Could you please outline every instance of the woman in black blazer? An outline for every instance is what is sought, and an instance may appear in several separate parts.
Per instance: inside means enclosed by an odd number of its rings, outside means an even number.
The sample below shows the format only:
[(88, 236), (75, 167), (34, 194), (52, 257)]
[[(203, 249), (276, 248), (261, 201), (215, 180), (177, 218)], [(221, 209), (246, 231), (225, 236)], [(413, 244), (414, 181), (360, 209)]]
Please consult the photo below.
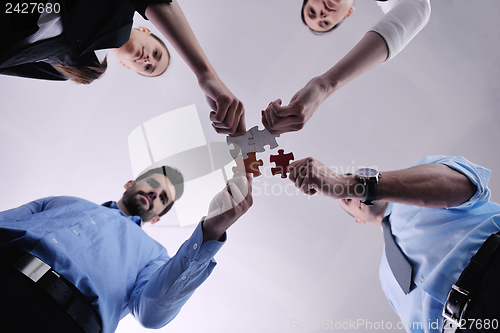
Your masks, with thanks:
[[(149, 19), (176, 50), (195, 74), (212, 110), (210, 118), (216, 131), (223, 134), (242, 134), (246, 131), (243, 104), (235, 97), (218, 76), (202, 49), (176, 0), (50, 0), (41, 8), (42, 14), (38, 13), (38, 8), (32, 13), (24, 14), (15, 11), (16, 0), (9, 11), (4, 8), (0, 15), (0, 74), (51, 80), (65, 80), (79, 76), (91, 82), (105, 71), (105, 62), (100, 63), (95, 51), (106, 49), (112, 50), (126, 67), (147, 76), (155, 76), (162, 73), (168, 65), (169, 55), (165, 46), (146, 29), (132, 30), (133, 17), (135, 10), (145, 18)], [(38, 27), (45, 21), (57, 20), (57, 15), (53, 15), (56, 3), (59, 4), (60, 12), (59, 26), (61, 31), (55, 34), (48, 29), (49, 38), (36, 40), (32, 44), (28, 40), (44, 29)]]

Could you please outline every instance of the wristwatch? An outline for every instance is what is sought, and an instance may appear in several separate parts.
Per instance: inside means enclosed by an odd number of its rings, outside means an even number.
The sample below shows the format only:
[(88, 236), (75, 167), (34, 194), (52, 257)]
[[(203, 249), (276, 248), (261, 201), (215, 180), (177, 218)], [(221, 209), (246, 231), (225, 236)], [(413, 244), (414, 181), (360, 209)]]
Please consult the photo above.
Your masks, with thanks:
[(360, 183), (364, 185), (365, 191), (365, 199), (361, 202), (366, 205), (373, 205), (373, 200), (375, 200), (376, 193), (376, 189), (379, 179), (382, 175), (376, 169), (366, 168), (359, 168), (355, 173), (355, 177)]

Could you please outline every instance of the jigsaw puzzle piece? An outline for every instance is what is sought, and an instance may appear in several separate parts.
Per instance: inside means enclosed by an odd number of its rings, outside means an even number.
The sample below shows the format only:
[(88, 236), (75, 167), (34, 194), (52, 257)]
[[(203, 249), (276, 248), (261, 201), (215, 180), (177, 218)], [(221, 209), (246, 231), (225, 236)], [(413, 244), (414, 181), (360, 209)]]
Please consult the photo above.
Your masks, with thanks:
[(294, 161), (294, 156), (292, 152), (285, 154), (283, 149), (279, 149), (281, 150), (278, 150), (278, 155), (271, 155), (270, 158), (270, 162), (274, 162), (277, 166), (275, 168), (271, 168), (272, 175), (281, 174), (281, 178), (286, 178), (287, 176), (287, 172), (288, 172), (287, 168), (290, 163), (290, 161)]
[(244, 172), (242, 173), (246, 172), (245, 164), (243, 159), (241, 155), (234, 157), (234, 161), (236, 162), (236, 167), (232, 167), (232, 169), (233, 173)]
[(249, 143), (249, 141), (252, 137), (252, 132), (248, 131), (243, 135), (235, 137), (227, 136), (226, 139), (227, 144), (233, 144), (233, 148), (230, 152), (231, 156), (235, 158), (239, 155), (240, 149), (244, 160), (248, 159), (248, 153), (256, 151), (254, 145)]
[(263, 166), (263, 164), (264, 164), (262, 160), (256, 160), (256, 154), (255, 152), (251, 152), (247, 154), (249, 158), (243, 161), (244, 163), (245, 169), (247, 173), (252, 173), (254, 178), (260, 176), (261, 174), (260, 169), (259, 171), (259, 166)]
[(280, 135), (273, 135), (266, 129), (259, 131), (258, 126), (254, 126), (247, 132), (251, 132), (252, 136), (248, 141), (250, 145), (254, 145), (254, 152), (264, 152), (265, 150), (264, 146), (269, 144), (270, 149), (274, 149), (279, 146), (276, 139)]
[(244, 172), (248, 173), (252, 173), (254, 178), (260, 176), (261, 174), (260, 169), (259, 171), (259, 166), (263, 166), (263, 161), (261, 160), (256, 160), (256, 156), (255, 152), (250, 152), (252, 153), (248, 153), (249, 158), (245, 160), (242, 159), (242, 156), (237, 156), (235, 159), (236, 165), (237, 166), (232, 168), (233, 173)]

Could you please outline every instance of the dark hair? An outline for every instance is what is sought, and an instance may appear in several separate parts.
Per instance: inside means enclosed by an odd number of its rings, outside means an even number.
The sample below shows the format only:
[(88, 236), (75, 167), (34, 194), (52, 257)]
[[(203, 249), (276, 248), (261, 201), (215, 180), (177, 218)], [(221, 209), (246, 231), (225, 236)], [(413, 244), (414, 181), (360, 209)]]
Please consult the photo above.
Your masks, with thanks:
[(301, 9), (301, 17), (302, 21), (305, 25), (309, 27), (310, 31), (317, 35), (321, 35), (327, 32), (333, 31), (334, 30), (342, 23), (344, 19), (343, 19), (338, 23), (328, 30), (324, 31), (318, 31), (314, 30), (308, 26), (305, 20), (304, 13), (304, 8), (306, 4), (309, 0), (304, 0)]
[(170, 181), (174, 187), (176, 192), (175, 196), (174, 201), (167, 206), (158, 216), (162, 216), (168, 212), (171, 208), (176, 200), (177, 200), (182, 196), (184, 189), (184, 180), (182, 174), (179, 170), (172, 168), (168, 166), (164, 166), (152, 169), (151, 169), (140, 175), (136, 178), (135, 182), (148, 177), (154, 174), (161, 174), (167, 177)]
[[(71, 66), (51, 65), (63, 74), (66, 79), (71, 80), (77, 83), (82, 84), (89, 84), (98, 79), (103, 75), (107, 68), (107, 56), (102, 64), (98, 63), (94, 66)], [(151, 36), (157, 40), (165, 49), (170, 60), (170, 53), (168, 49), (164, 42), (157, 36), (151, 32)], [(168, 63), (165, 69), (160, 73), (154, 76), (155, 77), (162, 75), (166, 70), (169, 67), (170, 61)], [(140, 75), (147, 76), (142, 74)]]
[(71, 80), (80, 84), (89, 84), (103, 75), (107, 68), (107, 56), (101, 64), (96, 62), (95, 66), (71, 66), (51, 65), (63, 74), (65, 78)]

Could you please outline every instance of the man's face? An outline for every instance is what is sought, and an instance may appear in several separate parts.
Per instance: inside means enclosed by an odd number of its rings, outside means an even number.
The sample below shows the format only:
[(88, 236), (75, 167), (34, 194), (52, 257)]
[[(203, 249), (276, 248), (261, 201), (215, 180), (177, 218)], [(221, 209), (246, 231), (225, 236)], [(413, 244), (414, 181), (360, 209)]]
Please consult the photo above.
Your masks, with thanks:
[(175, 199), (175, 188), (167, 177), (161, 174), (154, 174), (136, 182), (130, 181), (125, 185), (126, 190), (122, 198), (122, 202), (125, 206), (131, 215), (139, 216), (146, 222), (156, 223), (159, 219), (159, 214)]
[(342, 208), (348, 213), (354, 217), (356, 223), (364, 225), (368, 222), (378, 227), (381, 227), (381, 223), (388, 203), (383, 201), (374, 201), (373, 204), (369, 206), (365, 205), (358, 200), (352, 199), (340, 199), (339, 202)]
[(352, 199), (339, 199), (338, 201), (343, 209), (352, 216), (354, 217), (355, 221), (360, 224), (364, 225), (366, 221), (370, 220), (370, 211), (369, 207), (365, 205), (358, 200)]
[(150, 31), (146, 28), (142, 27), (138, 29), (132, 29), (129, 41), (117, 50), (116, 54), (122, 64), (128, 68), (142, 75), (149, 76), (156, 76), (164, 72), (168, 65), (169, 61), (169, 56), (165, 47), (156, 39), (152, 36)]
[(323, 32), (330, 30), (341, 21), (352, 13), (352, 8), (353, 0), (309, 0), (305, 5), (303, 9), (304, 20), (309, 27), (314, 31)]

